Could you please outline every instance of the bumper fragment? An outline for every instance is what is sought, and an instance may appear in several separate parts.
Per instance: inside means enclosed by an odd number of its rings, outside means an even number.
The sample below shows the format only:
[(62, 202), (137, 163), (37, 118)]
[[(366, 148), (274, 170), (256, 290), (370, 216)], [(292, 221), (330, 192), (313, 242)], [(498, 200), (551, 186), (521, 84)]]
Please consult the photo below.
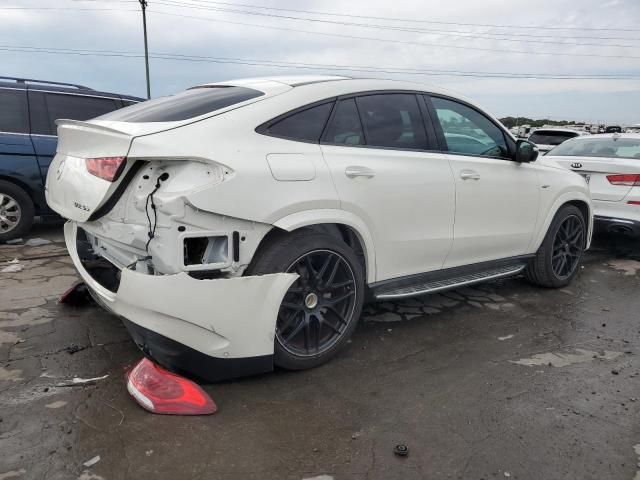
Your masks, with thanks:
[[(256, 360), (235, 362), (244, 366), (234, 370), (244, 375), (266, 371), (273, 353), (276, 319), (282, 298), (298, 275), (282, 273), (224, 279), (198, 280), (185, 273), (169, 275), (148, 275), (128, 269), (122, 269), (119, 287), (115, 293), (101, 286), (83, 266), (76, 248), (77, 224), (69, 221), (64, 227), (66, 244), (75, 267), (98, 303), (111, 312), (126, 319), (127, 326), (137, 344), (150, 356), (166, 368), (196, 375), (201, 378), (211, 380), (239, 376), (209, 369), (221, 370), (233, 360)], [(194, 363), (202, 367), (194, 371)], [(249, 371), (256, 366), (256, 372)]]

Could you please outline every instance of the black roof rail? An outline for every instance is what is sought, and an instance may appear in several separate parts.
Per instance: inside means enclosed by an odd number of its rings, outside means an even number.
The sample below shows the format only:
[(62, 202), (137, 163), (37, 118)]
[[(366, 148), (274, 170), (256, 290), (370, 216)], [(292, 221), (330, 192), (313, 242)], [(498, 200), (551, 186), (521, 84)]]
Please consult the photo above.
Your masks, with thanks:
[(25, 84), (29, 83), (51, 85), (67, 87), (72, 87), (80, 89), (89, 90), (93, 90), (93, 89), (82, 85), (60, 82), (40, 80), (23, 78), (3, 76), (0, 76), (0, 81), (3, 80), (15, 81), (16, 83)]

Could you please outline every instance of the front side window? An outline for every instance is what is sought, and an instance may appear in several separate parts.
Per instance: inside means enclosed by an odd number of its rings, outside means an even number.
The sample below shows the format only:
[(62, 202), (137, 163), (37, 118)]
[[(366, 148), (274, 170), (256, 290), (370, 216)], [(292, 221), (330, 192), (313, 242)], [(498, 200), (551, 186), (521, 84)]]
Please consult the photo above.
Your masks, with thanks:
[(146, 101), (117, 111), (101, 117), (100, 120), (131, 122), (161, 122), (182, 121), (216, 111), (264, 95), (261, 91), (243, 87), (231, 86), (214, 86), (210, 87), (198, 87), (187, 90), (174, 95)]
[(335, 112), (329, 124), (323, 137), (323, 142), (348, 146), (361, 145), (365, 144), (363, 131), (355, 101), (354, 99), (340, 100), (336, 106)]
[(364, 129), (367, 145), (378, 147), (385, 147), (409, 149), (427, 149), (427, 141), (425, 129), (416, 96), (412, 94), (378, 94), (358, 97), (356, 101)]
[(549, 131), (544, 131), (538, 130), (531, 134), (528, 140), (535, 144), (548, 145), (558, 145), (562, 143), (579, 135), (576, 133), (567, 132)]
[(25, 91), (8, 89), (0, 89), (0, 132), (21, 133), (29, 133), (29, 126), (27, 100)]
[(299, 112), (292, 114), (268, 127), (264, 133), (280, 137), (296, 140), (318, 142), (331, 111), (334, 102), (330, 102), (303, 110)]
[(448, 152), (470, 155), (476, 155), (503, 158), (508, 156), (507, 146), (503, 132), (488, 118), (472, 108), (460, 103), (446, 99), (436, 97), (432, 97), (432, 103), (437, 115), (438, 120), (443, 132)]
[(561, 156), (607, 157), (612, 158), (640, 159), (640, 139), (626, 138), (586, 138), (582, 137), (569, 140), (553, 149), (548, 155)]

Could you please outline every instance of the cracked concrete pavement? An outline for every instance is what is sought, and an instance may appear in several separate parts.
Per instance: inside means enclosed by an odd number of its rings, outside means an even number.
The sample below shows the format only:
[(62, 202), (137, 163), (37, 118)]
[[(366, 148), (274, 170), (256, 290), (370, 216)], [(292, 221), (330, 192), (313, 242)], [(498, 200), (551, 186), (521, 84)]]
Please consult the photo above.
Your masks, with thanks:
[[(17, 257), (22, 270), (0, 274), (0, 479), (69, 479), (100, 480), (139, 478), (170, 479), (465, 479), (640, 479), (640, 248), (636, 242), (601, 237), (586, 257), (578, 279), (568, 288), (553, 291), (534, 288), (518, 277), (427, 297), (368, 305), (350, 347), (328, 364), (310, 371), (276, 373), (206, 386), (220, 410), (210, 417), (157, 417), (139, 408), (127, 395), (122, 374), (141, 357), (120, 321), (94, 306), (72, 308), (57, 304), (57, 297), (77, 279), (65, 251), (59, 227), (39, 227), (30, 235), (53, 241), (43, 246), (0, 245), (0, 271)], [(394, 456), (394, 445), (406, 443), (410, 451), (407, 457)], [(72, 378), (105, 377), (85, 384), (69, 386)]]

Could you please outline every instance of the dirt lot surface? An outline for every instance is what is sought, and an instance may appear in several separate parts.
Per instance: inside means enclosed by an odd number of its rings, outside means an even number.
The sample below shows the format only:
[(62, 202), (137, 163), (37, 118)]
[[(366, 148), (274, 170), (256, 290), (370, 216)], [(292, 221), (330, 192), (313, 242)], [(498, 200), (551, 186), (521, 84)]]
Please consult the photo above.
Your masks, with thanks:
[[(534, 288), (519, 277), (438, 295), (369, 306), (349, 348), (328, 364), (310, 371), (276, 373), (204, 387), (218, 404), (219, 412), (210, 417), (168, 417), (149, 414), (128, 398), (122, 374), (141, 357), (120, 321), (94, 306), (74, 308), (57, 304), (57, 297), (77, 279), (57, 227), (39, 228), (30, 236), (52, 241), (41, 246), (0, 245), (0, 480), (47, 479), (317, 479), (589, 479), (640, 480), (640, 243), (600, 238), (586, 257), (579, 276), (569, 288), (553, 291)], [(393, 455), (397, 443), (409, 446), (408, 457)], [(86, 383), (73, 383), (73, 379), (96, 379)]]

